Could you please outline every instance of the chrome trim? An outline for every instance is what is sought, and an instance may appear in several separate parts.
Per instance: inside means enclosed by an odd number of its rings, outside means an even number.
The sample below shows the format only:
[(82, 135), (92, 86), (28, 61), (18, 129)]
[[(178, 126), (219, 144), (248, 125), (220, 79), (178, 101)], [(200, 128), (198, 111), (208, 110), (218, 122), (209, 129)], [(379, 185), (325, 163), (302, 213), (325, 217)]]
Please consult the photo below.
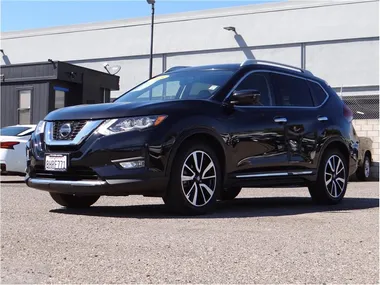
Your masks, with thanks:
[(42, 185), (54, 185), (73, 186), (85, 186), (89, 187), (102, 186), (106, 185), (108, 183), (105, 181), (93, 181), (89, 180), (73, 181), (64, 180), (46, 179), (33, 178), (29, 178), (28, 180), (27, 178), (27, 183), (31, 182), (30, 183)]
[(282, 72), (269, 70), (261, 69), (257, 69), (249, 72), (244, 75), (234, 86), (227, 95), (223, 101), (224, 102), (228, 101), (237, 87), (245, 78), (253, 73), (261, 72), (272, 73), (280, 74), (288, 76), (291, 76), (305, 80), (318, 84), (322, 89), (325, 92), (326, 96), (325, 100), (319, 105), (317, 106), (310, 107), (304, 106), (306, 107), (298, 106), (237, 106), (235, 107), (242, 108), (277, 108), (298, 109), (315, 109), (319, 108), (325, 104), (329, 98), (330, 96), (329, 94), (320, 83), (312, 79), (299, 76)]
[(287, 121), (287, 119), (283, 117), (278, 117), (280, 118), (274, 118), (274, 122), (279, 123), (286, 123)]
[(301, 171), (299, 172), (292, 172), (293, 175), (306, 175), (314, 173), (311, 171)]
[(324, 121), (328, 121), (328, 118), (326, 116), (322, 116), (317, 118), (319, 122), (320, 120), (321, 122)]
[(309, 75), (313, 75), (311, 72), (305, 69), (303, 69), (299, 67), (294, 66), (280, 63), (276, 62), (268, 61), (264, 60), (252, 59), (247, 59), (240, 64), (241, 68), (242, 66), (258, 64), (262, 63), (264, 64), (276, 66), (284, 67), (298, 71)]
[(145, 161), (145, 158), (143, 157), (130, 157), (132, 158), (128, 158), (113, 160), (110, 161), (113, 163), (117, 163), (130, 161), (143, 160)]
[(286, 173), (265, 173), (261, 174), (251, 174), (241, 175), (237, 175), (236, 178), (249, 178), (260, 177), (264, 177), (281, 176), (287, 176), (290, 174)]
[(107, 183), (111, 185), (119, 184), (130, 183), (141, 182), (144, 180), (136, 179), (109, 179), (111, 180), (106, 180)]
[(57, 145), (62, 146), (73, 145), (77, 145), (81, 143), (84, 139), (88, 137), (88, 135), (96, 129), (105, 120), (94, 120), (92, 121), (87, 121), (86, 123), (73, 140), (54, 140), (53, 137), (53, 132), (54, 122), (52, 121), (46, 122), (45, 131), (45, 143), (48, 145)]

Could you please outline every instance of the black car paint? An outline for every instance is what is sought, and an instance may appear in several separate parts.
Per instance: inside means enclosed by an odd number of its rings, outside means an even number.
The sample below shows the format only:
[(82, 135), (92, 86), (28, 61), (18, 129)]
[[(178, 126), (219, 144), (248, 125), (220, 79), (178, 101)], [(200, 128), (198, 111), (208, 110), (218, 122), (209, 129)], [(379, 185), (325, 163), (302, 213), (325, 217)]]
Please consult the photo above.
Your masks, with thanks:
[[(331, 142), (338, 143), (343, 153), (350, 154), (350, 174), (356, 171), (357, 146), (350, 130), (351, 123), (336, 120), (346, 120), (341, 116), (335, 116), (333, 112), (342, 112), (343, 108), (335, 93), (323, 80), (305, 74), (301, 77), (316, 81), (329, 93), (330, 99), (321, 106), (310, 108), (239, 106), (231, 106), (228, 96), (233, 88), (245, 74), (254, 70), (264, 70), (270, 72), (285, 72), (280, 68), (257, 65), (238, 68), (234, 65), (224, 65), (211, 68), (237, 69), (234, 75), (210, 100), (183, 100), (158, 102), (114, 103), (69, 107), (54, 111), (46, 116), (45, 121), (95, 120), (148, 115), (167, 115), (165, 121), (156, 127), (140, 131), (135, 131), (106, 136), (100, 134), (95, 130), (80, 146), (47, 146), (42, 135), (33, 135), (30, 144), (27, 177), (36, 177), (36, 168), (44, 166), (44, 153), (68, 153), (70, 162), (69, 167), (87, 167), (94, 171), (101, 180), (114, 179), (123, 179), (130, 182), (120, 185), (110, 185), (102, 190), (94, 190), (32, 185), (29, 186), (53, 192), (72, 193), (79, 191), (83, 194), (99, 193), (105, 195), (141, 194), (151, 196), (163, 196), (166, 190), (172, 163), (178, 150), (184, 141), (190, 138), (205, 139), (217, 149), (224, 167), (224, 185), (229, 186), (256, 186), (293, 184), (306, 185), (311, 181), (315, 181), (318, 167), (323, 152)], [(235, 175), (281, 172), (312, 171), (304, 175), (289, 175), (289, 177), (275, 179), (266, 177), (237, 179)], [(133, 157), (143, 157), (147, 163), (145, 168), (126, 170), (111, 161)], [(287, 117), (288, 122), (284, 124), (274, 123), (274, 117)], [(329, 122), (318, 122), (318, 116), (329, 116)], [(285, 71), (300, 77), (299, 72)], [(46, 174), (56, 177), (52, 172)]]

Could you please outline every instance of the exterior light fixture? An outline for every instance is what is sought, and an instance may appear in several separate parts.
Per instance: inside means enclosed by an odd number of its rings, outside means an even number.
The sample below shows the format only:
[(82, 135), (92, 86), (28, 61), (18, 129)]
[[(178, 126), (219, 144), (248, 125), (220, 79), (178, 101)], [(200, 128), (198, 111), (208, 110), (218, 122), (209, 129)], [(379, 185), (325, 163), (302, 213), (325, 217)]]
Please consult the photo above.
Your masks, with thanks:
[(228, 27), (224, 27), (222, 28), (228, 31), (234, 31), (232, 32), (236, 33), (236, 28), (232, 26), (226, 26)]

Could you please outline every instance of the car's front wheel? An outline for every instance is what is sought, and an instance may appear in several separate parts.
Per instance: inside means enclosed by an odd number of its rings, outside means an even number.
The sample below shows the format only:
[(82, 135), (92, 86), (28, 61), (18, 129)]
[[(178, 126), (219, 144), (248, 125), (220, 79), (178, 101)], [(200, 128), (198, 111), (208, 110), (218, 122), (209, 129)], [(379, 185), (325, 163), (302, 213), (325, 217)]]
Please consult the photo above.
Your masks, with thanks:
[(340, 151), (335, 149), (327, 151), (324, 155), (320, 163), (316, 182), (309, 186), (309, 191), (313, 200), (318, 203), (331, 204), (336, 204), (340, 202), (343, 198), (345, 194), (347, 186), (348, 178), (348, 169), (346, 159)]
[(69, 208), (85, 208), (89, 207), (95, 203), (99, 198), (101, 196), (79, 196), (66, 194), (54, 193), (50, 193), (51, 196), (55, 202), (62, 206)]
[(169, 186), (165, 197), (163, 198), (166, 205), (174, 212), (187, 215), (195, 215), (204, 214), (211, 211), (215, 207), (217, 197), (221, 186), (221, 169), (218, 158), (213, 149), (206, 144), (192, 141), (181, 147), (173, 162)]

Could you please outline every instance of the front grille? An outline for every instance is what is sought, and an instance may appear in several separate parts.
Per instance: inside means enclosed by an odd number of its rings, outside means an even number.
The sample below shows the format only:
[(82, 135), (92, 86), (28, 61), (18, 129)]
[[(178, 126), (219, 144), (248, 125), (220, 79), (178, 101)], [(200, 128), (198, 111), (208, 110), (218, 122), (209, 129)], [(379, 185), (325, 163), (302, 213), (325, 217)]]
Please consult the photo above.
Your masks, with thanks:
[(77, 166), (73, 166), (69, 167), (67, 171), (63, 172), (47, 171), (45, 170), (43, 165), (39, 165), (34, 167), (34, 174), (35, 178), (51, 178), (59, 180), (67, 180), (71, 181), (88, 180), (98, 180), (99, 178), (95, 171), (88, 167)]
[[(82, 129), (86, 123), (88, 121), (55, 121), (57, 122), (53, 122), (53, 139), (56, 140), (73, 140), (76, 136)], [(66, 137), (62, 137), (59, 132), (60, 129), (63, 124), (70, 124), (71, 128), (71, 133)]]

